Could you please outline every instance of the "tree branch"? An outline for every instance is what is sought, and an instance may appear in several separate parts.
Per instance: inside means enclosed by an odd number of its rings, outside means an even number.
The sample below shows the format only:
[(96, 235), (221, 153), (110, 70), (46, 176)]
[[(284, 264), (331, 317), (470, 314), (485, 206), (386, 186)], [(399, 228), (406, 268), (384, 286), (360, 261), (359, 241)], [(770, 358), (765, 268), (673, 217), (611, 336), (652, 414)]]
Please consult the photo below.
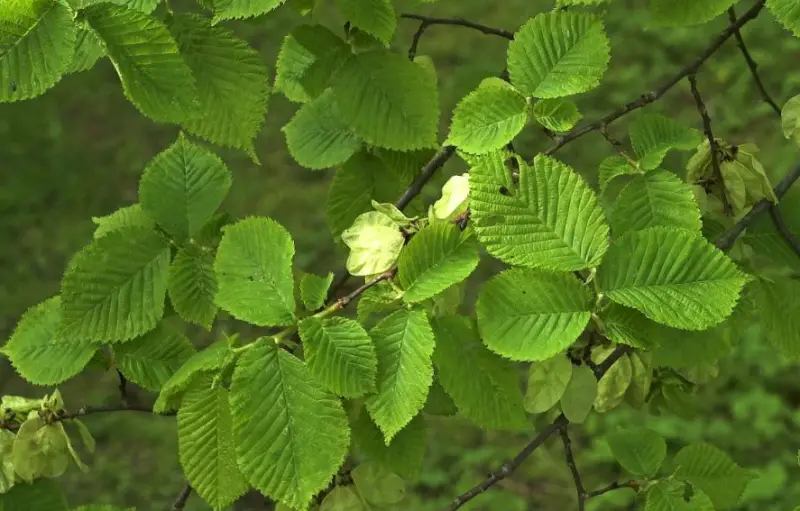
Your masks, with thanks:
[(800, 242), (789, 229), (785, 222), (777, 205), (772, 204), (769, 209), (771, 218), (774, 225), (786, 242), (799, 257), (800, 255)]
[(586, 494), (587, 498), (591, 498), (599, 496), (614, 490), (624, 488), (629, 488), (638, 491), (639, 487), (639, 483), (634, 480), (630, 480), (622, 483), (615, 481), (610, 484), (598, 490), (593, 491)]
[(587, 134), (610, 124), (621, 117), (633, 111), (648, 105), (659, 99), (673, 87), (690, 74), (694, 73), (737, 31), (748, 22), (756, 18), (764, 6), (766, 0), (758, 0), (744, 15), (714, 38), (695, 60), (677, 72), (656, 90), (642, 95), (636, 100), (626, 104), (604, 117), (576, 129), (558, 139), (554, 145), (547, 150), (544, 154), (551, 155), (567, 144)]
[[(60, 421), (80, 418), (89, 415), (100, 413), (104, 413), (128, 411), (140, 412), (153, 414), (152, 407), (126, 403), (124, 404), (97, 406), (90, 406), (84, 407), (74, 412), (64, 412), (53, 419), (56, 421)], [(0, 429), (18, 430), (22, 425), (13, 423), (11, 424), (0, 424)], [(164, 414), (157, 414), (167, 416), (175, 413), (166, 413)]]
[(191, 485), (187, 483), (183, 488), (177, 497), (172, 506), (172, 511), (180, 511), (184, 510), (186, 504), (191, 494), (192, 490)]
[(472, 29), (487, 35), (495, 35), (510, 40), (514, 40), (514, 33), (503, 29), (494, 28), (458, 17), (452, 18), (433, 17), (411, 13), (402, 13), (399, 18), (406, 19), (416, 20), (428, 25), (443, 25), (458, 26)]
[(721, 198), (725, 215), (730, 216), (732, 213), (732, 208), (727, 196), (724, 178), (721, 171), (719, 159), (719, 148), (712, 131), (711, 120), (704, 102), (697, 87), (696, 73), (691, 73), (688, 77), (692, 94), (695, 100), (697, 110), (702, 119), (704, 129), (704, 133), (710, 145), (711, 158), (714, 178), (716, 182), (721, 188)]
[[(763, 101), (766, 102), (779, 117), (781, 116), (781, 108), (771, 97), (767, 91), (762, 81), (758, 72), (758, 65), (752, 57), (746, 46), (740, 31), (737, 29), (734, 34), (738, 45), (749, 68)], [(736, 23), (737, 19), (734, 6), (728, 8), (728, 16), (731, 23)]]
[(564, 446), (566, 461), (571, 473), (576, 489), (578, 501), (578, 511), (585, 511), (585, 502), (587, 497), (577, 466), (572, 449), (571, 442), (567, 429), (569, 425), (565, 424), (559, 431)]

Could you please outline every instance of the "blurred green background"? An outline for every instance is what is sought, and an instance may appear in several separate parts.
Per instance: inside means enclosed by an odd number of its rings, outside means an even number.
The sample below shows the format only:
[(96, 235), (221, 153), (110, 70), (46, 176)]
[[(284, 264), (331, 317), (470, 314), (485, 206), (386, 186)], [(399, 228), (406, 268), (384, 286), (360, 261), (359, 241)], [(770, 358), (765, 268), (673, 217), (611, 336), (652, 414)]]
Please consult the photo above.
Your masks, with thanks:
[[(151, 123), (126, 102), (110, 62), (102, 60), (92, 71), (69, 76), (42, 97), (31, 101), (0, 105), (0, 339), (8, 338), (19, 316), (31, 306), (58, 292), (58, 283), (68, 258), (91, 238), (92, 218), (136, 201), (138, 179), (146, 163), (175, 139), (178, 128)], [(800, 445), (800, 381), (796, 369), (781, 360), (754, 329), (741, 334), (731, 355), (721, 361), (720, 376), (696, 395), (697, 414), (688, 418), (650, 416), (624, 407), (573, 429), (578, 464), (588, 489), (603, 486), (619, 476), (602, 440), (603, 433), (621, 424), (644, 424), (666, 436), (673, 451), (688, 442), (706, 440), (727, 451), (740, 464), (760, 471), (746, 493), (742, 509), (785, 511), (800, 503), (800, 473), (795, 456)], [(255, 145), (262, 165), (257, 167), (241, 154), (220, 151), (234, 173), (234, 185), (225, 207), (232, 213), (269, 215), (284, 224), (295, 237), (298, 268), (323, 273), (340, 269), (345, 256), (329, 236), (322, 206), (333, 171), (313, 172), (298, 166), (290, 157), (280, 130), (297, 108), (280, 95), (270, 97), (267, 122)], [(129, 413), (86, 418), (99, 443), (89, 475), (72, 468), (62, 480), (72, 505), (96, 503), (136, 506), (140, 510), (166, 510), (184, 484), (177, 459), (174, 419)], [(576, 99), (586, 119), (592, 120), (652, 89), (693, 59), (727, 21), (722, 18), (706, 25), (680, 29), (646, 30), (644, 16), (633, 1), (619, 1), (610, 8), (605, 21), (612, 44), (612, 60), (601, 87)], [(770, 173), (778, 178), (799, 156), (783, 138), (777, 116), (761, 102), (739, 51), (732, 40), (698, 73), (699, 87), (705, 95), (717, 135), (733, 143), (756, 142), (761, 149), (760, 158)], [(437, 510), (520, 450), (536, 430), (525, 436), (483, 432), (456, 417), (429, 420), (430, 442), (422, 474), (413, 489), (413, 510)], [(483, 79), (504, 69), (506, 41), (459, 27), (433, 26), (427, 32), (418, 50), (435, 61), (439, 77), (443, 139), (453, 105)], [(513, 511), (574, 509), (574, 490), (560, 443), (551, 441), (516, 473), (464, 509)], [(793, 38), (765, 13), (742, 31), (767, 86), (780, 105), (800, 90), (800, 39)], [(461, 17), (514, 31), (534, 14), (551, 8), (552, 0), (506, 0), (501, 3), (472, 0), (444, 0), (428, 6), (396, 1), (399, 11)], [(273, 70), (282, 36), (304, 19), (284, 6), (259, 20), (232, 25), (258, 49)], [(117, 400), (116, 375), (89, 371), (63, 387), (68, 408)], [(613, 153), (599, 134), (593, 133), (557, 153), (593, 182), (599, 161)], [(698, 128), (702, 128), (687, 83), (681, 83), (647, 111), (664, 113)], [(590, 509), (639, 509), (630, 490), (621, 490), (590, 501)], [(0, 378), (1, 392), (40, 396), (46, 390), (30, 388), (2, 361)], [(515, 147), (528, 156), (548, 146), (548, 138), (531, 126)], [(405, 52), (417, 24), (403, 19), (394, 45)], [(237, 510), (272, 509), (254, 493), (237, 504)], [(664, 167), (680, 172), (686, 155), (670, 155)], [(436, 182), (464, 169), (462, 162), (450, 161)], [(626, 142), (627, 117), (610, 128), (612, 134)], [(208, 509), (193, 495), (186, 508), (191, 511)], [(208, 343), (208, 334), (196, 333), (197, 345)], [(430, 186), (426, 198), (435, 199), (437, 186)]]

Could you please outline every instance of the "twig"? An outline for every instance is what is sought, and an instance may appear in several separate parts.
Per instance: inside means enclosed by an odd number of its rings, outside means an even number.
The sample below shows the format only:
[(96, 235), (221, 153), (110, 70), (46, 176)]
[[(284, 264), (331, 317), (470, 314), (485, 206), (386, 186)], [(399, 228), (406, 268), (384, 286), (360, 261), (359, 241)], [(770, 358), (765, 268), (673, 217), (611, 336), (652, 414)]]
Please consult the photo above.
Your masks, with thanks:
[[(755, 204), (749, 212), (743, 217), (730, 229), (719, 237), (715, 243), (716, 247), (724, 251), (730, 249), (741, 234), (758, 216), (773, 206), (772, 202), (766, 199), (763, 199)], [(800, 177), (800, 163), (787, 173), (774, 189), (774, 193), (779, 199), (785, 195), (791, 187)]]
[(771, 218), (774, 225), (786, 242), (799, 257), (800, 255), (800, 242), (788, 228), (778, 207), (773, 204), (769, 209)]
[(434, 17), (410, 13), (400, 14), (400, 18), (416, 20), (429, 25), (444, 25), (459, 26), (476, 30), (484, 34), (498, 36), (510, 40), (514, 40), (514, 33), (503, 29), (494, 28), (458, 17), (452, 18), (446, 18)]
[(172, 511), (180, 511), (184, 510), (185, 506), (192, 491), (191, 485), (187, 483), (182, 489), (174, 502), (172, 506)]
[(121, 399), (124, 403), (128, 403), (129, 399), (127, 388), (127, 380), (119, 369), (116, 369), (119, 379), (118, 388), (120, 392)]
[(360, 296), (369, 289), (384, 281), (393, 278), (396, 273), (396, 269), (394, 269), (383, 273), (346, 295), (337, 299), (333, 306), (329, 310), (334, 311), (342, 309), (346, 307), (354, 300)]
[[(74, 412), (64, 412), (53, 419), (55, 421), (60, 421), (78, 418), (85, 416), (99, 413), (103, 413), (127, 411), (131, 411), (149, 413), (154, 413), (151, 407), (133, 404), (119, 404), (117, 405), (93, 406), (84, 407)], [(0, 429), (15, 430), (19, 429), (22, 424), (0, 424)], [(167, 413), (159, 415), (175, 415)]]
[(727, 196), (724, 179), (721, 171), (719, 159), (719, 148), (712, 131), (711, 120), (704, 102), (699, 92), (697, 85), (696, 74), (692, 73), (688, 77), (692, 94), (695, 100), (696, 107), (702, 119), (704, 129), (704, 133), (710, 145), (710, 149), (713, 173), (716, 183), (720, 186), (721, 192), (721, 198), (725, 215), (730, 216), (732, 213), (732, 208)]
[(585, 502), (587, 497), (577, 466), (572, 449), (571, 442), (567, 429), (568, 425), (565, 424), (559, 431), (564, 447), (566, 461), (571, 473), (576, 489), (578, 501), (578, 511), (585, 511)]
[(639, 487), (639, 483), (634, 480), (630, 480), (622, 483), (615, 481), (607, 486), (595, 491), (589, 492), (586, 495), (587, 498), (591, 498), (595, 497), (600, 496), (611, 491), (623, 488), (629, 488), (638, 491)]
[[(752, 57), (746, 46), (740, 31), (737, 29), (734, 34), (738, 45), (749, 68), (763, 101), (766, 102), (779, 117), (781, 116), (781, 108), (771, 97), (767, 91), (762, 81), (758, 72), (758, 65)], [(731, 23), (735, 23), (737, 19), (734, 6), (728, 8), (728, 16)]]
[(739, 29), (748, 22), (756, 18), (764, 6), (766, 0), (757, 0), (754, 6), (749, 9), (744, 15), (714, 38), (695, 60), (677, 72), (656, 90), (642, 95), (636, 100), (628, 103), (602, 118), (578, 128), (563, 136), (551, 147), (544, 154), (551, 155), (567, 144), (591, 132), (598, 130), (602, 127), (610, 124), (621, 117), (629, 113), (652, 103), (660, 98), (683, 79), (696, 71)]
[(413, 36), (411, 44), (409, 48), (408, 55), (409, 60), (413, 61), (416, 56), (421, 38), (427, 29), (430, 25), (427, 21), (422, 21)]

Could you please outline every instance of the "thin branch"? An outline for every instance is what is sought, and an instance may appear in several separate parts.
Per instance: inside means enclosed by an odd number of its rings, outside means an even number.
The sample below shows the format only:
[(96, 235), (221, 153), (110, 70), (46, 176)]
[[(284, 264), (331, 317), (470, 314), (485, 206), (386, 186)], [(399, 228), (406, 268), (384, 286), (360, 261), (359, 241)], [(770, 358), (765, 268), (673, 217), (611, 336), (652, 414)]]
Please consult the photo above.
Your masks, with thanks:
[[(781, 116), (781, 108), (772, 98), (767, 91), (762, 81), (758, 72), (758, 66), (746, 46), (740, 30), (736, 30), (734, 34), (738, 45), (749, 68), (763, 101), (766, 102), (779, 117)], [(737, 19), (734, 6), (728, 8), (728, 16), (731, 23), (735, 23)]]
[(422, 21), (413, 36), (411, 44), (409, 48), (408, 55), (409, 60), (413, 61), (415, 59), (418, 49), (419, 44), (422, 37), (426, 30), (430, 25), (427, 21)]
[(117, 369), (118, 379), (119, 379), (118, 388), (120, 392), (120, 396), (123, 403), (128, 403), (129, 399), (127, 383), (128, 383), (126, 379), (122, 373), (119, 369)]
[(711, 120), (704, 102), (699, 92), (697, 85), (696, 74), (692, 73), (688, 77), (692, 94), (695, 100), (697, 110), (702, 119), (704, 129), (704, 133), (710, 145), (710, 149), (713, 173), (715, 182), (719, 185), (724, 214), (728, 216), (732, 215), (732, 208), (727, 196), (724, 179), (720, 168), (719, 155), (720, 151), (712, 130)]
[(182, 489), (174, 502), (172, 506), (172, 511), (180, 511), (184, 510), (186, 504), (191, 494), (192, 490), (191, 485), (187, 483)]
[(639, 491), (639, 483), (634, 480), (630, 480), (622, 483), (615, 481), (607, 486), (597, 490), (587, 493), (586, 496), (588, 498), (593, 498), (618, 489), (627, 488), (633, 489), (635, 491)]
[[(766, 199), (762, 199), (752, 207), (753, 208), (731, 228), (720, 236), (715, 243), (716, 247), (721, 250), (725, 251), (731, 248), (736, 240), (749, 225), (761, 214), (772, 207), (773, 203)], [(800, 177), (800, 163), (787, 173), (774, 189), (774, 193), (779, 199), (783, 197), (791, 187)]]
[(756, 18), (764, 6), (766, 0), (758, 0), (744, 15), (714, 38), (695, 60), (677, 72), (656, 90), (642, 95), (636, 100), (628, 103), (602, 118), (587, 124), (563, 136), (551, 147), (544, 154), (551, 155), (567, 144), (587, 134), (610, 124), (621, 117), (633, 111), (648, 105), (659, 99), (683, 79), (696, 71), (737, 31), (748, 22)]
[(572, 449), (571, 440), (567, 431), (568, 425), (565, 424), (559, 431), (564, 447), (566, 461), (571, 473), (576, 489), (578, 501), (578, 511), (585, 511), (585, 502), (587, 497), (577, 466)]
[(410, 13), (400, 14), (400, 18), (416, 20), (428, 25), (443, 25), (458, 26), (472, 29), (487, 35), (495, 35), (510, 40), (514, 40), (514, 33), (503, 29), (494, 28), (458, 17), (452, 18), (446, 18), (434, 17)]
[(799, 257), (800, 255), (800, 242), (789, 229), (785, 222), (781, 213), (777, 205), (772, 205), (769, 209), (771, 218), (774, 225), (786, 242)]
[(369, 289), (384, 281), (392, 279), (398, 270), (394, 269), (383, 273), (346, 295), (337, 299), (329, 309), (331, 311), (335, 311), (340, 310), (346, 307), (354, 300), (360, 296)]
[[(53, 419), (56, 421), (60, 421), (78, 418), (93, 414), (114, 412), (131, 411), (154, 414), (151, 407), (133, 404), (117, 404), (117, 405), (91, 406), (84, 407), (74, 412), (64, 412)], [(0, 424), (0, 429), (15, 430), (19, 429), (22, 424)], [(174, 415), (174, 413), (166, 413), (160, 415)]]

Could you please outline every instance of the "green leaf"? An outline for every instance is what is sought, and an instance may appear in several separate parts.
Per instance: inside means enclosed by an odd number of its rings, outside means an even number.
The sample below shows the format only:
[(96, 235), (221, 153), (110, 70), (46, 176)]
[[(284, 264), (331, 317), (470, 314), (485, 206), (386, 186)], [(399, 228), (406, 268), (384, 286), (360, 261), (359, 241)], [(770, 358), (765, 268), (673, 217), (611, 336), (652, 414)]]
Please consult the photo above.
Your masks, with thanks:
[(423, 408), (423, 413), (436, 416), (453, 416), (459, 411), (452, 399), (443, 388), (439, 380), (438, 376), (435, 375), (429, 391), (427, 400)]
[(0, 511), (2, 511), (2, 494), (8, 493), (11, 488), (15, 485), (15, 472), (13, 462), (13, 455), (12, 450), (14, 441), (16, 437), (14, 433), (3, 428), (0, 432)]
[(320, 94), (333, 74), (344, 62), (351, 52), (350, 47), (338, 36), (322, 25), (300, 25), (284, 38), (277, 60), (274, 89), (282, 93), (291, 101), (305, 103)]
[(749, 279), (730, 259), (701, 236), (684, 230), (657, 227), (631, 233), (615, 241), (598, 273), (598, 287), (613, 301), (639, 310), (654, 321), (685, 330), (703, 330), (718, 324), (731, 314), (743, 286)]
[(622, 190), (615, 201), (609, 220), (616, 238), (630, 231), (636, 231), (651, 227), (664, 226), (700, 232), (702, 226), (700, 210), (694, 198), (691, 188), (669, 171), (658, 170), (641, 175), (634, 176)]
[(72, 14), (68, 8), (57, 0), (5, 0), (0, 7), (0, 84), (0, 103), (29, 99), (40, 95), (55, 85), (68, 70), (72, 61), (75, 49), (77, 28), (72, 19)]
[(654, 26), (677, 26), (701, 24), (711, 20), (726, 11), (737, 0), (649, 0), (649, 9)]
[(107, 53), (119, 75), (125, 95), (143, 114), (156, 121), (178, 123), (197, 113), (198, 103), (197, 87), (191, 71), (181, 56), (176, 43), (165, 26), (159, 21), (136, 10), (101, 2), (82, 11), (91, 27), (104, 44)]
[(417, 415), (425, 403), (429, 388), (432, 382), (433, 372), (431, 357), (434, 350), (434, 336), (426, 316), (422, 311), (402, 309), (391, 314), (376, 325), (370, 332), (375, 345), (378, 358), (377, 394), (367, 398), (366, 404), (369, 414), (384, 434), (386, 445)]
[(763, 327), (763, 334), (772, 345), (779, 349), (784, 356), (796, 360), (800, 358), (800, 302), (798, 298), (800, 291), (800, 282), (788, 279), (781, 279), (770, 282), (766, 281), (758, 281), (756, 288), (756, 296), (760, 322)]
[(100, 217), (92, 217), (92, 220), (97, 226), (94, 233), (94, 239), (100, 238), (113, 231), (128, 227), (138, 227), (151, 229), (155, 227), (155, 222), (144, 212), (139, 204), (135, 204), (130, 206), (120, 208), (108, 215)]
[(709, 330), (696, 332), (667, 328), (656, 324), (655, 331), (659, 337), (659, 344), (653, 351), (654, 364), (661, 366), (666, 366), (678, 369), (691, 367), (700, 364), (708, 364), (716, 362), (720, 358), (731, 351), (731, 340), (725, 332), (724, 324)]
[(287, 0), (213, 0), (214, 19), (212, 20), (215, 24), (224, 20), (249, 18), (259, 16), (275, 9)]
[(319, 511), (365, 511), (363, 502), (354, 488), (347, 486), (337, 486), (325, 497), (320, 505)]
[(335, 104), (332, 91), (328, 89), (318, 97), (303, 105), (288, 124), (283, 128), (288, 148), (293, 158), (302, 166), (316, 170), (328, 168), (342, 163), (348, 160), (361, 146), (361, 140), (342, 119)]
[(484, 153), (502, 148), (521, 132), (527, 122), (527, 99), (506, 82), (498, 78), (490, 78), (483, 81), (478, 88), (461, 100), (454, 111), (449, 135), (444, 144), (454, 145), (467, 152), (478, 154)]
[(388, 46), (392, 40), (397, 24), (397, 17), (391, 0), (337, 0), (337, 5), (342, 15), (354, 26), (375, 37)]
[(330, 187), (326, 208), (326, 219), (334, 238), (338, 238), (344, 230), (351, 226), (358, 216), (371, 210), (371, 201), (384, 202), (393, 202), (404, 191), (407, 184), (397, 175), (390, 170), (379, 158), (364, 151), (359, 151), (344, 164), (341, 168), (337, 169)]
[(666, 457), (667, 449), (665, 440), (657, 433), (648, 429), (625, 429), (608, 435), (607, 440), (613, 456), (625, 470), (637, 476), (650, 477), (654, 476)]
[(648, 489), (645, 511), (714, 511), (715, 509), (707, 495), (697, 488), (688, 485), (672, 479), (663, 479)]
[(294, 253), (294, 243), (288, 231), (275, 221), (264, 217), (250, 217), (225, 228), (223, 239), (219, 246), (214, 268), (219, 285), (216, 301), (217, 305), (239, 319), (261, 326), (279, 326), (293, 324), (295, 320), (294, 311), (295, 306), (292, 261)]
[(420, 302), (436, 295), (467, 278), (477, 266), (479, 261), (478, 245), (470, 233), (464, 233), (456, 225), (449, 223), (432, 224), (418, 232), (403, 250), (399, 258), (397, 278), (405, 290), (403, 298), (407, 303)]
[[(615, 408), (623, 402), (625, 394), (632, 380), (632, 365), (630, 360), (626, 355), (616, 361), (598, 382), (597, 395), (594, 402), (594, 409), (600, 413), (605, 413)], [(614, 352), (614, 348), (610, 346), (596, 349), (592, 352), (592, 358), (595, 364), (599, 365), (609, 356)]]
[(649, 396), (653, 381), (652, 357), (649, 353), (643, 352), (634, 352), (629, 355), (632, 368), (632, 374), (631, 383), (625, 397), (626, 401), (632, 406), (637, 409), (641, 409), (645, 404)]
[(663, 328), (649, 319), (637, 310), (613, 303), (599, 312), (599, 317), (602, 323), (606, 337), (615, 342), (628, 345), (637, 348), (651, 350), (657, 347)]
[(640, 170), (635, 168), (622, 156), (615, 155), (605, 158), (599, 166), (598, 177), (599, 184), (601, 195), (606, 193), (612, 181), (621, 176), (628, 176), (642, 174)]
[(358, 301), (357, 310), (357, 315), (359, 322), (366, 325), (373, 314), (383, 314), (391, 312), (398, 309), (402, 295), (402, 291), (384, 281), (372, 287), (362, 294)]
[(76, 33), (75, 52), (67, 73), (77, 73), (91, 69), (97, 62), (101, 58), (105, 56), (105, 50), (102, 43), (94, 32), (90, 29), (79, 26)]
[(138, 228), (127, 228), (112, 232), (88, 245), (75, 255), (68, 266), (61, 284), (61, 304), (62, 326), (61, 334), (65, 339), (74, 341), (87, 340), (106, 342), (126, 341), (152, 330), (160, 320), (163, 314), (170, 255), (169, 243), (154, 231)]
[(563, 413), (568, 420), (573, 423), (582, 423), (587, 417), (592, 408), (597, 392), (597, 381), (592, 370), (587, 365), (583, 365), (574, 367), (570, 380), (560, 400), (561, 408)]
[(522, 394), (520, 390), (518, 373), (513, 364), (489, 352), (481, 343), (474, 326), (468, 318), (460, 316), (433, 317), (433, 328), (436, 339), (436, 347), (433, 358), (441, 385), (452, 398), (462, 415), (484, 428), (493, 429), (519, 430), (528, 426), (524, 411)]
[(20, 510), (31, 511), (67, 511), (68, 508), (66, 499), (61, 489), (55, 481), (51, 479), (39, 479), (31, 484), (16, 484), (8, 493), (0, 494), (0, 511), (16, 511)]
[(233, 422), (229, 401), (229, 391), (219, 385), (212, 387), (210, 378), (206, 377), (187, 391), (180, 408), (177, 419), (180, 462), (188, 481), (196, 492), (215, 509), (220, 510), (225, 509), (249, 489), (237, 465), (233, 432)]
[(179, 242), (184, 242), (196, 235), (200, 230), (212, 217), (226, 196), (232, 181), (230, 172), (221, 160), (214, 154), (192, 143), (181, 133), (176, 142), (157, 156), (149, 163), (142, 176), (139, 187), (139, 196), (142, 209), (164, 229)]
[[(782, 128), (785, 138), (793, 140), (800, 146), (800, 95), (793, 97), (786, 102), (782, 110)], [(800, 4), (797, 4), (798, 28), (798, 33), (800, 33)]]
[(120, 370), (127, 379), (147, 390), (158, 392), (170, 378), (196, 351), (189, 340), (177, 330), (162, 323), (159, 327), (143, 336), (115, 348), (116, 362)]
[(370, 276), (386, 271), (393, 267), (397, 261), (404, 246), (405, 240), (396, 223), (389, 217), (381, 213), (373, 211), (361, 214), (350, 227), (342, 233), (342, 240), (350, 248), (350, 254), (345, 265), (349, 273), (356, 276)]
[(197, 324), (209, 331), (217, 313), (217, 307), (214, 302), (218, 287), (214, 270), (214, 253), (196, 245), (186, 245), (178, 251), (171, 265), (168, 278), (167, 287), (172, 306), (182, 319), (188, 322)]
[(596, 197), (585, 181), (568, 166), (548, 156), (536, 155), (533, 167), (521, 162), (520, 167), (519, 189), (511, 190), (486, 163), (472, 169), (470, 179), (470, 206), (477, 236), (491, 255), (509, 264), (564, 271), (575, 270), (598, 266), (608, 247), (609, 229)]
[(715, 509), (729, 509), (735, 507), (752, 476), (750, 472), (739, 466), (730, 459), (728, 455), (710, 444), (700, 443), (684, 447), (676, 454), (673, 462), (676, 468), (675, 476), (680, 479), (686, 480), (703, 491), (713, 503)]
[(315, 311), (321, 308), (324, 304), (326, 300), (330, 286), (334, 278), (334, 273), (328, 273), (324, 278), (313, 274), (306, 273), (302, 276), (300, 284), (300, 292), (302, 301), (307, 310), (311, 311)]
[[(697, 130), (686, 126), (669, 118), (656, 114), (643, 114), (634, 121), (630, 128), (630, 135), (632, 147), (640, 159), (639, 165), (645, 170), (656, 169), (670, 150), (675, 149), (687, 151), (694, 150), (702, 140), (702, 134)], [(704, 2), (696, 2), (700, 4)]]
[(12, 447), (12, 458), (14, 467), (17, 474), (21, 479), (29, 483), (40, 477), (56, 478), (62, 475), (67, 469), (69, 462), (69, 456), (66, 437), (62, 430), (55, 425), (48, 425), (36, 414), (31, 414), (18, 431)]
[(256, 159), (253, 141), (263, 125), (269, 93), (268, 72), (259, 53), (227, 29), (210, 25), (209, 21), (195, 15), (183, 14), (172, 18), (171, 31), (177, 42), (181, 54), (190, 68), (197, 83), (199, 106), (202, 115), (188, 118), (182, 123), (190, 132), (217, 144), (241, 149)]
[(368, 462), (357, 466), (351, 472), (352, 479), (358, 491), (368, 503), (377, 506), (383, 506), (396, 504), (403, 500), (406, 494), (406, 486), (404, 481), (396, 474), (389, 471), (382, 465)]
[(341, 403), (335, 396), (321, 389), (300, 360), (278, 347), (269, 339), (261, 339), (251, 346), (241, 355), (233, 374), (230, 399), (239, 468), (250, 484), (264, 494), (293, 508), (305, 509), (314, 495), (327, 486), (343, 462), (350, 443), (347, 419)]
[(53, 297), (31, 308), (23, 315), (10, 339), (2, 348), (2, 353), (7, 356), (19, 375), (26, 380), (37, 385), (57, 385), (80, 373), (98, 348), (84, 341), (68, 341), (59, 332), (61, 320), (59, 297)]
[(319, 318), (312, 316), (300, 322), (299, 331), (305, 351), (305, 362), (310, 373), (324, 386), (333, 393), (350, 399), (376, 392), (377, 358), (374, 347), (368, 334), (358, 322), (343, 317)]
[(370, 144), (390, 149), (405, 150), (419, 149), (436, 145), (439, 114), (438, 92), (433, 78), (422, 68), (396, 53), (381, 50), (366, 52), (351, 56), (339, 71), (333, 85), (334, 98), (342, 119), (348, 124), (356, 134)]
[(766, 5), (773, 15), (784, 27), (792, 32), (796, 36), (800, 37), (800, 5), (794, 0), (767, 0)]
[(536, 102), (533, 108), (533, 114), (537, 122), (549, 130), (556, 132), (566, 132), (573, 128), (583, 116), (579, 111), (576, 104), (570, 100), (558, 98), (559, 99), (544, 99)]
[(509, 45), (507, 63), (512, 84), (527, 95), (539, 98), (554, 98), (576, 94), (590, 90), (598, 85), (610, 59), (609, 43), (601, 20), (590, 14), (575, 12), (555, 11), (537, 15), (520, 28)]
[(216, 372), (232, 361), (234, 356), (228, 341), (223, 340), (217, 342), (194, 354), (175, 371), (163, 385), (153, 408), (155, 413), (163, 413), (178, 408), (182, 396), (188, 387), (202, 375)]
[(566, 356), (557, 355), (552, 358), (531, 364), (528, 375), (527, 390), (525, 396), (525, 408), (529, 413), (536, 414), (547, 412), (558, 403), (565, 391), (571, 378), (573, 367), (572, 363)]
[(450, 220), (467, 210), (469, 190), (469, 174), (465, 174), (451, 176), (442, 188), (442, 196), (432, 206), (433, 216), (438, 219), (446, 220)]
[(593, 306), (593, 293), (572, 275), (519, 268), (515, 268), (501, 273), (485, 284), (481, 290), (476, 307), (479, 328), (485, 344), (493, 351), (510, 359), (539, 361), (548, 359), (567, 348), (578, 336), (588, 324)]
[(414, 480), (418, 477), (421, 469), (427, 445), (427, 429), (425, 421), (422, 416), (418, 415), (401, 430), (396, 435), (388, 446), (385, 444), (383, 435), (378, 427), (372, 421), (366, 411), (362, 411), (351, 424), (353, 437), (356, 444), (369, 460), (379, 464), (407, 479)]

